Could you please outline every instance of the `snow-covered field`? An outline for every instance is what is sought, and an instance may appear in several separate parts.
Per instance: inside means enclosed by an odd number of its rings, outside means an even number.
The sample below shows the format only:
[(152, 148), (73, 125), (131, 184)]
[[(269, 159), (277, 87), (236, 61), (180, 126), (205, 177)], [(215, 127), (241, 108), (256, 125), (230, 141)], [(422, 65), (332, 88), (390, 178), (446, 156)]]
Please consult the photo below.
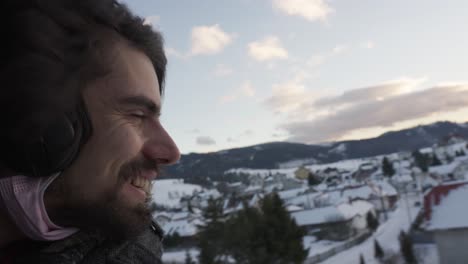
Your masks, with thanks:
[(170, 207), (176, 207), (180, 205), (180, 198), (186, 195), (191, 195), (195, 191), (201, 191), (202, 187), (198, 185), (191, 184), (187, 184), (183, 183), (183, 180), (175, 179), (170, 179), (166, 180), (158, 180), (154, 181), (153, 185), (152, 190), (153, 201), (159, 205)]
[(398, 236), (401, 230), (407, 231), (410, 225), (409, 214), (413, 221), (421, 207), (414, 207), (414, 202), (418, 201), (418, 197), (410, 194), (407, 198), (409, 203), (406, 203), (404, 195), (399, 201), (397, 209), (389, 215), (389, 220), (380, 226), (376, 232), (364, 242), (358, 245), (340, 253), (322, 262), (324, 264), (346, 264), (359, 263), (359, 257), (361, 253), (365, 259), (365, 263), (369, 264), (378, 263), (374, 257), (374, 239), (377, 239), (380, 245), (381, 245), (385, 252), (400, 252), (399, 245)]

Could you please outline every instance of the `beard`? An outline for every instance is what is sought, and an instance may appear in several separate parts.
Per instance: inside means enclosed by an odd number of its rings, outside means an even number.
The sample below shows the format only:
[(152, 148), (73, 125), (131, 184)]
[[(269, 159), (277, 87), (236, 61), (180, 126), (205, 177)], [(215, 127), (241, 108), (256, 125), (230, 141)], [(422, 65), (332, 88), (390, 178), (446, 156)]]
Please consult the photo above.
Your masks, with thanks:
[[(140, 170), (145, 169), (160, 170), (155, 162), (151, 162), (145, 159), (136, 159), (122, 165), (118, 173), (118, 179), (115, 185), (101, 194), (98, 199), (89, 200), (81, 198), (70, 197), (73, 192), (65, 183), (59, 184), (60, 192), (64, 202), (64, 206), (55, 211), (53, 220), (63, 226), (76, 227), (83, 231), (99, 235), (114, 241), (128, 240), (136, 237), (149, 227), (152, 219), (150, 207), (151, 196), (149, 193), (145, 200), (146, 201), (132, 206), (120, 193), (122, 187), (138, 174)], [(81, 193), (86, 193), (86, 190)]]

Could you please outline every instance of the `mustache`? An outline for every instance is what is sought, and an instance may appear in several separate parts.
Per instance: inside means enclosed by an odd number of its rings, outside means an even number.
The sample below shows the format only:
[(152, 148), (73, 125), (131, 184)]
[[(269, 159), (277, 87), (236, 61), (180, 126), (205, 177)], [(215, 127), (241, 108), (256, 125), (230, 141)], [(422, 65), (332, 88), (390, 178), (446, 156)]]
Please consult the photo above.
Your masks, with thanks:
[(144, 171), (151, 170), (156, 172), (158, 176), (161, 174), (162, 169), (160, 165), (159, 165), (155, 162), (148, 159), (143, 158), (139, 158), (128, 162), (123, 165), (122, 166), (121, 171), (119, 177), (124, 182), (130, 180), (131, 178), (141, 174), (143, 170)]

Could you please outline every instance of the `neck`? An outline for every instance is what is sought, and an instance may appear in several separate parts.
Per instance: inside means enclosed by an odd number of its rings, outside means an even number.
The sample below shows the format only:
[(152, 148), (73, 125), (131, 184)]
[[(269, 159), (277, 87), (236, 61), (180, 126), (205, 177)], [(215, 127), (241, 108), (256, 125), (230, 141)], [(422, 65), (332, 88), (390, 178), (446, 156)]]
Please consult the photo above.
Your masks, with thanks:
[(0, 249), (5, 247), (9, 245), (11, 243), (16, 241), (25, 239), (26, 238), (16, 226), (5, 211), (1, 208), (0, 209)]

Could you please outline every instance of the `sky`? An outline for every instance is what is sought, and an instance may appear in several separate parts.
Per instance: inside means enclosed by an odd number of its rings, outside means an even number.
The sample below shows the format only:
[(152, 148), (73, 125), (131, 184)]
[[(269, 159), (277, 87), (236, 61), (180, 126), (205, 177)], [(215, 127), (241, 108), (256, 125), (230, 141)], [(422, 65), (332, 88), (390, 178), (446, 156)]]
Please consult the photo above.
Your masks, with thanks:
[(316, 144), (347, 139), (357, 139), (374, 137), (391, 130), (397, 130), (441, 120), (468, 122), (468, 1), (462, 0), (398, 0), (386, 1), (364, 0), (201, 0), (197, 1), (167, 0), (121, 0), (133, 11), (164, 35), (166, 52), (169, 61), (165, 95), (163, 100), (162, 121), (183, 154), (194, 152), (202, 153), (275, 141), (283, 141)]

